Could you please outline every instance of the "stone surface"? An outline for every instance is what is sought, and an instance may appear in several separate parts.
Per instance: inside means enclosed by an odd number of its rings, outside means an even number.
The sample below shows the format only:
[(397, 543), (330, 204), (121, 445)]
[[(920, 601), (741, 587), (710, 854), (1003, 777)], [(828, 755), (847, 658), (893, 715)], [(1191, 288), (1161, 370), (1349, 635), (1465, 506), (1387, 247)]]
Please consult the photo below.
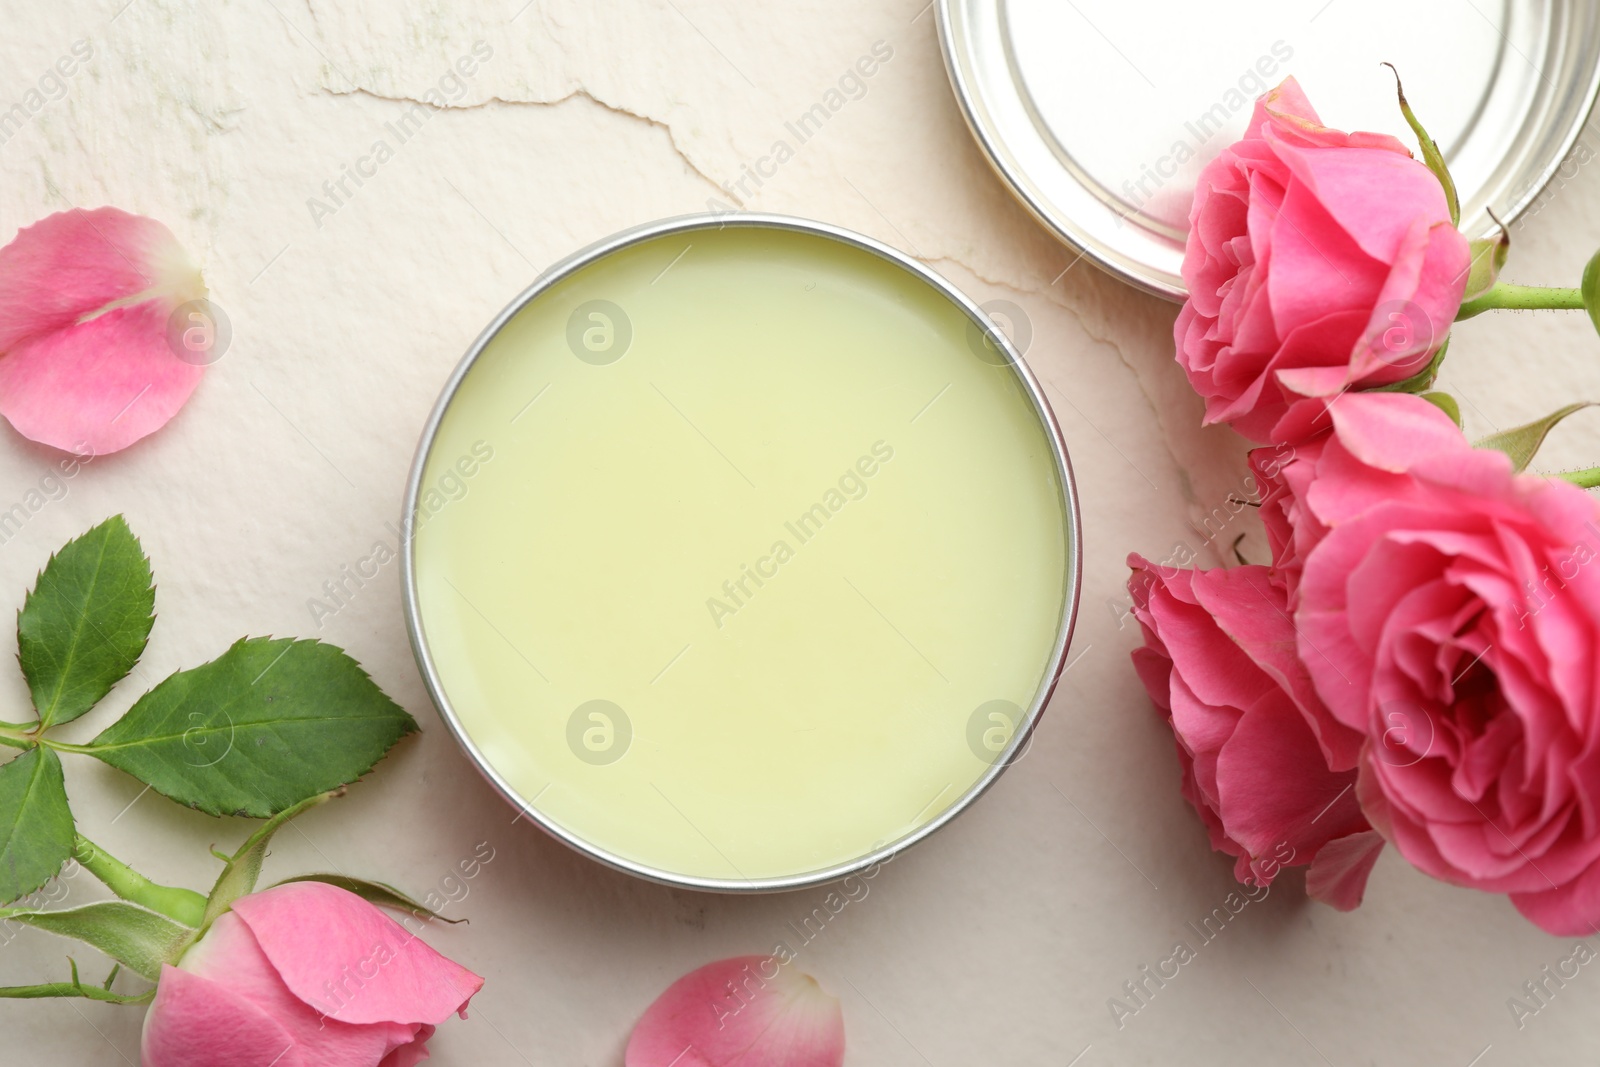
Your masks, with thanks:
[[(1307, 903), (1291, 877), (1241, 914), (1119, 1029), (1107, 1005), (1224, 900), (1232, 880), (1178, 794), (1172, 744), (1127, 665), (1136, 629), (1120, 620), (1126, 551), (1212, 550), (1190, 524), (1244, 488), (1239, 440), (1198, 426), (1200, 408), (1171, 360), (1172, 307), (1100, 275), (1040, 230), (993, 176), (965, 130), (942, 69), (932, 12), (915, 0), (803, 0), (793, 3), (374, 0), (138, 1), (11, 3), (0, 40), (0, 111), (21, 100), (74, 41), (92, 41), (93, 59), (0, 146), (0, 239), (50, 211), (108, 203), (163, 219), (197, 255), (234, 330), (232, 347), (173, 424), (127, 453), (95, 461), (0, 545), (0, 591), (15, 605), (52, 548), (111, 513), (125, 512), (155, 561), (160, 619), (140, 670), (68, 735), (87, 739), (168, 672), (212, 658), (239, 634), (318, 635), (348, 648), (426, 727), (346, 798), (308, 816), (278, 837), (268, 876), (334, 868), (453, 898), (433, 943), (489, 978), (469, 1021), (445, 1025), (432, 1045), (440, 1064), (618, 1064), (632, 1022), (671, 979), (712, 958), (768, 950), (822, 903), (823, 891), (737, 899), (673, 891), (602, 869), (511, 817), (436, 720), (411, 659), (392, 565), (332, 618), (314, 619), (306, 602), (389, 533), (416, 438), (443, 379), (482, 326), (547, 264), (632, 223), (723, 204), (805, 215), (856, 228), (922, 257), (980, 300), (1006, 298), (1023, 306), (1035, 331), (1029, 356), (1061, 418), (1077, 470), (1086, 526), (1083, 606), (1070, 667), (1028, 756), (951, 828), (894, 861), (800, 953), (799, 964), (843, 1000), (852, 1064), (1574, 1063), (1600, 1054), (1600, 977), (1583, 970), (1519, 1029), (1506, 1002), (1572, 948), (1525, 923), (1503, 899), (1443, 886), (1385, 855), (1361, 910), (1347, 916)], [(1600, 397), (1600, 345), (1582, 316), (1501, 315), (1464, 326), (1445, 375), (1475, 433), (1517, 424), (1578, 396)], [(250, 826), (179, 809), (110, 769), (69, 756), (68, 785), (85, 834), (157, 878), (203, 886), (216, 869), (206, 845), (232, 846)], [(140, 1010), (66, 1001), (0, 1004), (9, 1063), (136, 1063)], [(1537, 215), (1516, 226), (1511, 280), (1572, 284), (1600, 235), (1600, 175), (1575, 165)], [(773, 143), (879, 40), (894, 54), (793, 158), (773, 167)], [(338, 204), (325, 192), (430, 91), (449, 104)], [(41, 934), (3, 930), (0, 984), (65, 977), (67, 946)], [(0, 511), (38, 485), (55, 457), (0, 429)], [(1596, 420), (1580, 415), (1556, 434), (1543, 465), (1588, 465), (1600, 454)], [(480, 41), (493, 53), (470, 79), (447, 74)], [(17, 719), (27, 691), (8, 669), (0, 693)], [(453, 872), (485, 844), (494, 858), (468, 881)], [(95, 897), (83, 875), (65, 884), (69, 901)], [(88, 978), (104, 974), (90, 950), (73, 950)]]

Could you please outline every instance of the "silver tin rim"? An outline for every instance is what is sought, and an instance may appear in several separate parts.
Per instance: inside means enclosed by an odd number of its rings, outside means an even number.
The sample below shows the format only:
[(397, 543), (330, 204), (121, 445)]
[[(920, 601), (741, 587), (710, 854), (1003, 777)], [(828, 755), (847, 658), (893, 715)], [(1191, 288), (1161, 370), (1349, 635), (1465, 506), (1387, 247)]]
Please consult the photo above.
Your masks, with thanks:
[[(1024, 88), (1011, 86), (1015, 101), (980, 91), (998, 76), (986, 75), (980, 51), (1008, 50), (1006, 42), (984, 44), (972, 27), (985, 12), (1002, 18), (1007, 0), (936, 0), (938, 31), (947, 74), (965, 122), (988, 162), (1010, 191), (1042, 225), (1079, 256), (1140, 290), (1180, 302), (1187, 296), (1179, 271), (1183, 248), (1171, 249), (1150, 233), (1129, 226), (1143, 237), (1118, 245), (1095, 236), (1084, 223), (1056, 202), (1008, 143), (1006, 123), (993, 113), (998, 108), (1032, 113), (1033, 105)], [(1534, 203), (1564, 163), (1579, 138), (1600, 93), (1600, 6), (1580, 0), (1551, 0), (1551, 26), (1546, 39), (1546, 66), (1556, 67), (1554, 79), (1540, 70), (1542, 86), (1538, 100), (1511, 142), (1509, 154), (1478, 193), (1499, 219), (1509, 225)], [(1091, 212), (1115, 215), (1067, 161), (1053, 161), (1081, 187)], [(1461, 227), (1468, 237), (1486, 237), (1498, 228), (1494, 220), (1482, 209), (1463, 219)], [(1569, 92), (1560, 80), (1564, 73), (1577, 77)]]
[[(1082, 564), (1081, 518), (1075, 481), (1061, 428), (1035, 376), (1013, 344), (965, 294), (929, 267), (884, 243), (831, 224), (784, 215), (740, 212), (677, 216), (632, 227), (594, 243), (553, 264), (493, 319), (474, 341), (449, 377), (425, 424), (408, 476), (401, 519), (406, 542), (401, 558), (402, 599), (410, 643), (426, 688), (448, 729), (482, 775), (514, 807), (543, 830), (575, 850), (616, 870), (673, 887), (725, 893), (755, 893), (788, 891), (824, 885), (883, 863), (947, 825), (988, 789), (1025, 749), (1062, 673), (1079, 607)], [(785, 877), (754, 879), (713, 879), (688, 876), (642, 864), (599, 847), (546, 818), (499, 774), (471, 739), (448, 698), (427, 645), (418, 602), (412, 517), (416, 512), (424, 469), (444, 415), (459, 387), (493, 337), (528, 304), (556, 283), (599, 259), (627, 247), (666, 235), (727, 227), (763, 228), (789, 230), (836, 240), (871, 253), (913, 274), (948, 298), (1003, 349), (1047, 432), (1065, 505), (1070, 546), (1062, 613), (1045, 678), (1027, 712), (1025, 723), (982, 776), (937, 817), (903, 837), (856, 859), (827, 868)]]

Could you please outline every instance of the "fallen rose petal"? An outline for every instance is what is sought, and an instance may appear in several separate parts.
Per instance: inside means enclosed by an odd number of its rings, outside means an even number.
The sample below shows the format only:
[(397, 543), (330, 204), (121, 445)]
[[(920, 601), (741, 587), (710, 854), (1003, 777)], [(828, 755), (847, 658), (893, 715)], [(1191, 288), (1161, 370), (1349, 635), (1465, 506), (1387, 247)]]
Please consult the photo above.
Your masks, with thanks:
[(155, 220), (104, 207), (56, 213), (22, 230), (0, 253), (0, 412), (24, 437), (78, 454), (99, 455), (120, 450), (166, 424), (193, 393), (208, 361), (202, 351), (192, 362), (178, 356), (168, 339), (168, 320), (179, 306), (208, 295), (199, 271), (168, 228)]
[(837, 999), (824, 992), (815, 980), (772, 957), (744, 956), (708, 964), (678, 979), (648, 1008), (631, 1035), (625, 1054), (626, 1067), (840, 1067), (844, 1054), (843, 1012)]

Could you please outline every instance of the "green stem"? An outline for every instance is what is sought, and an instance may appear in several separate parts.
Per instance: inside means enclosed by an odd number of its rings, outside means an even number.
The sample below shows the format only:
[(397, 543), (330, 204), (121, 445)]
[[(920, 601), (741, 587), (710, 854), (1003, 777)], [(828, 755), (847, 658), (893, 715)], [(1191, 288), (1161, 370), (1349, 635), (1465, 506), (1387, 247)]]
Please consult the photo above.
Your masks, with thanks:
[(191, 928), (200, 928), (204, 918), (206, 899), (203, 895), (188, 889), (160, 885), (151, 881), (110, 855), (80, 834), (76, 836), (74, 856), (82, 866), (111, 889), (117, 896), (169, 917)]
[(93, 755), (97, 750), (97, 746), (90, 744), (77, 744), (59, 741), (42, 735), (34, 739), (39, 743), (61, 752), (68, 752), (80, 754)]
[(24, 986), (0, 987), (0, 998), (28, 999), (76, 997), (117, 1004), (138, 1004), (145, 1003), (152, 999), (156, 990), (152, 988), (140, 994), (132, 995), (117, 994), (111, 991), (111, 986), (121, 969), (121, 964), (116, 964), (100, 987), (85, 986), (81, 983), (76, 961), (68, 956), (71, 973), (71, 981)]
[(77, 997), (116, 1004), (146, 1004), (154, 995), (154, 988), (140, 995), (129, 996), (115, 993), (102, 989), (73, 982), (57, 982), (28, 986), (0, 987), (0, 998), (29, 999)]
[(1557, 472), (1550, 476), (1560, 478), (1586, 489), (1600, 487), (1600, 467), (1593, 467), (1585, 469)]
[(34, 747), (38, 740), (38, 736), (33, 731), (38, 730), (38, 724), (22, 724), (6, 722), (0, 722), (0, 744), (11, 747), (25, 750)]
[(1456, 317), (1456, 321), (1463, 321), (1489, 310), (1504, 309), (1548, 310), (1583, 310), (1585, 306), (1581, 290), (1576, 288), (1533, 286), (1499, 283), (1477, 298), (1463, 303)]

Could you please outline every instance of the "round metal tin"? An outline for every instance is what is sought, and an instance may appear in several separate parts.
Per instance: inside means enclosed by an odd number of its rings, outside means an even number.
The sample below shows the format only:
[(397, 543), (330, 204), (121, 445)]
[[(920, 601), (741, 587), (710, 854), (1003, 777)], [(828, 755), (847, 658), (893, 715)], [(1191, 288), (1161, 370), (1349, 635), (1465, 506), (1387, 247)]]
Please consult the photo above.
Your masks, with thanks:
[[(936, 832), (960, 814), (1024, 753), (1063, 668), (1078, 608), (1082, 568), (1081, 523), (1074, 478), (1061, 429), (1039, 384), (1009, 337), (972, 301), (940, 275), (900, 251), (858, 233), (824, 223), (786, 216), (743, 212), (682, 216), (649, 223), (610, 236), (551, 266), (491, 322), (469, 348), (444, 387), (424, 427), (407, 482), (402, 515), (406, 543), (401, 555), (402, 598), (410, 640), (424, 683), (445, 724), (479, 771), (514, 808), (566, 845), (613, 868), (662, 884), (707, 891), (741, 893), (785, 891), (830, 883), (892, 859), (896, 854)], [(1011, 740), (977, 779), (946, 810), (905, 835), (843, 863), (786, 877), (723, 879), (690, 876), (646, 865), (606, 850), (555, 822), (512, 786), (470, 736), (442, 680), (431, 651), (419, 604), (416, 541), (412, 534), (430, 450), (454, 396), (496, 334), (551, 287), (610, 254), (659, 237), (727, 227), (767, 228), (795, 231), (840, 242), (875, 255), (929, 285), (962, 312), (982, 336), (987, 337), (1022, 386), (1048, 442), (1062, 496), (1064, 528), (1069, 541), (1062, 609), (1043, 678)]]
[(1507, 223), (1532, 205), (1572, 148), (1600, 88), (1600, 6), (1586, 0), (1420, 0), (1243, 0), (1225, 5), (1172, 0), (938, 0), (938, 22), (948, 73), (968, 125), (997, 172), (1039, 220), (1084, 257), (1140, 288), (1175, 300), (1185, 296), (1180, 270), (1194, 183), (1202, 166), (1244, 131), (1255, 96), (1293, 74), (1326, 121), (1340, 128), (1390, 132), (1413, 144), (1396, 105), (1393, 78), (1380, 61), (1397, 66), (1414, 109), (1446, 155), (1461, 194), (1463, 231), (1475, 238), (1493, 230), (1490, 212)]

